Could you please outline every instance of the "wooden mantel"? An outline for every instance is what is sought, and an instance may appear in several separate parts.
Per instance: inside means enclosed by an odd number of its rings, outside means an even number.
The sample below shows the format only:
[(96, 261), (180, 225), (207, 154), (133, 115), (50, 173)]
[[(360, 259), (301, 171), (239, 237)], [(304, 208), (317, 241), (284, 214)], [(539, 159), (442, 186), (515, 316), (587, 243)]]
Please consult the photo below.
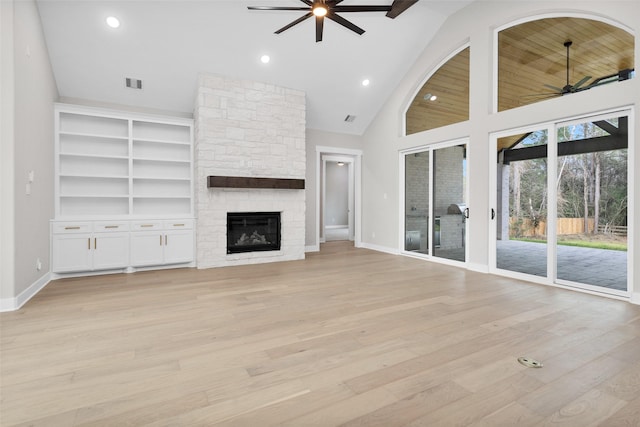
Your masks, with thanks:
[(207, 188), (242, 188), (265, 189), (305, 189), (305, 179), (277, 178), (262, 178), (246, 177), (224, 176), (207, 176)]

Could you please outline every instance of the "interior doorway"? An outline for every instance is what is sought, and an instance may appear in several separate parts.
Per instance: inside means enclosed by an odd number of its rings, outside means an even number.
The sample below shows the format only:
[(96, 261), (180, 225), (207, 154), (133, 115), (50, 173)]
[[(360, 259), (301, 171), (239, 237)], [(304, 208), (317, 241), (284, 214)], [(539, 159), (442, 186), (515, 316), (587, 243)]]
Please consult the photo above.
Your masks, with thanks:
[(316, 251), (320, 248), (320, 243), (333, 240), (346, 240), (353, 241), (355, 247), (361, 247), (361, 162), (362, 150), (335, 147), (317, 146), (316, 151)]
[(322, 214), (321, 219), (323, 227), (322, 234), (324, 241), (354, 240), (354, 213), (355, 209), (354, 202), (354, 157), (341, 155), (322, 155), (323, 181)]

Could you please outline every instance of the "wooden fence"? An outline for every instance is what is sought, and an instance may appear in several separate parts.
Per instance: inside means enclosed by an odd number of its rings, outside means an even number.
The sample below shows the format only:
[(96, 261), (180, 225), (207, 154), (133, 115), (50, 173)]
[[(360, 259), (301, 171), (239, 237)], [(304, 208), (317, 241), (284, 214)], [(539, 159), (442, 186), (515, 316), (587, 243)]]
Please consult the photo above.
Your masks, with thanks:
[[(512, 235), (516, 234), (524, 237), (545, 236), (547, 228), (546, 222), (542, 221), (534, 228), (532, 221), (526, 218), (521, 220), (519, 224), (516, 218), (510, 218), (511, 232)], [(584, 218), (559, 218), (557, 222), (557, 235), (580, 234), (584, 233)], [(588, 226), (588, 232), (592, 232), (594, 228), (594, 220), (590, 217), (587, 222)], [(626, 226), (625, 228), (625, 235), (626, 233)], [(519, 227), (519, 234), (517, 231)]]

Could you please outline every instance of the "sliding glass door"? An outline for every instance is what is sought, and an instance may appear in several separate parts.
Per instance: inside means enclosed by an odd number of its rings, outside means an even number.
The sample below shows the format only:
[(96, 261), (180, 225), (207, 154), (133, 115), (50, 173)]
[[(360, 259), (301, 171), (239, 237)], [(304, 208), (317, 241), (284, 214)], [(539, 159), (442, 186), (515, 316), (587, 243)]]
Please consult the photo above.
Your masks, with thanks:
[(496, 153), (496, 162), (492, 174), (495, 184), (494, 199), (491, 215), (495, 239), (492, 248), (491, 271), (516, 276), (523, 274), (541, 281), (617, 295), (626, 295), (628, 288), (628, 251), (627, 247), (629, 204), (628, 140), (629, 136), (628, 115), (626, 112), (585, 118), (494, 135), (492, 145)]
[(557, 278), (559, 282), (577, 283), (607, 290), (627, 291), (627, 272), (628, 164), (628, 118), (624, 116), (611, 116), (562, 124), (557, 127), (558, 147), (557, 170), (557, 184), (556, 254)]
[(509, 271), (544, 277), (547, 277), (547, 182), (548, 178), (547, 157), (548, 133), (547, 129), (535, 129), (504, 136), (498, 139), (497, 192), (498, 203), (491, 213), (498, 225), (495, 237), (496, 243), (496, 260), (497, 268)]
[(466, 143), (448, 143), (425, 148), (420, 150), (403, 153), (401, 163), (404, 173), (404, 225), (402, 246), (405, 252), (432, 256), (441, 259), (462, 262), (466, 261), (467, 220), (469, 213), (467, 206), (467, 176)]

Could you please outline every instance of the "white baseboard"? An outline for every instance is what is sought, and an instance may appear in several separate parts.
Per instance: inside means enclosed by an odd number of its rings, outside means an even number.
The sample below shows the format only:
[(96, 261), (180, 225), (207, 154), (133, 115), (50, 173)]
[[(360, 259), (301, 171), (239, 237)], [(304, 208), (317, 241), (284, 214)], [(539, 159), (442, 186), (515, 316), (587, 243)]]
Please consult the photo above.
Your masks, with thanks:
[(360, 247), (367, 249), (374, 250), (380, 252), (382, 252), (394, 255), (399, 255), (400, 251), (398, 249), (367, 243), (362, 242)]
[(0, 299), (0, 312), (14, 311), (19, 309), (34, 296), (44, 288), (51, 280), (51, 273), (47, 273), (40, 278), (17, 296), (18, 297)]
[(640, 292), (633, 292), (631, 295), (630, 299), (629, 301), (633, 304), (640, 305)]
[(325, 229), (341, 229), (348, 228), (348, 225), (327, 225), (326, 224)]
[(477, 263), (468, 263), (467, 265), (467, 269), (473, 271), (481, 273), (489, 273), (489, 269), (488, 265), (481, 264)]
[(316, 245), (305, 246), (305, 253), (308, 252), (319, 252), (320, 248), (319, 245), (316, 244)]

